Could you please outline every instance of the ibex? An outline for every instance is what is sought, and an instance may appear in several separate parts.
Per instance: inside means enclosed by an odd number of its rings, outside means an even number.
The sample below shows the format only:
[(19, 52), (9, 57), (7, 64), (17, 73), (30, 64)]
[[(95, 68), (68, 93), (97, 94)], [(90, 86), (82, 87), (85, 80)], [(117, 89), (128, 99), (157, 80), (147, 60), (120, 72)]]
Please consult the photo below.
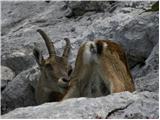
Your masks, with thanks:
[(104, 96), (113, 93), (125, 91), (129, 91), (131, 92), (135, 90), (133, 80), (130, 72), (128, 66), (127, 60), (124, 52), (120, 45), (116, 43), (109, 40), (97, 40), (95, 41), (90, 41), (86, 42), (80, 46), (77, 57), (75, 65), (75, 68), (71, 76), (71, 78), (69, 86), (70, 86), (69, 90), (63, 99), (64, 100), (65, 99), (77, 97), (93, 97)]
[(55, 50), (55, 48), (52, 42), (45, 32), (38, 28), (37, 33), (38, 31), (43, 38), (47, 47), (49, 53), (49, 57), (46, 59), (43, 58), (41, 51), (36, 48), (34, 48), (33, 53), (40, 68), (41, 73), (39, 80), (35, 89), (35, 96), (37, 103), (37, 104), (41, 104), (45, 102), (58, 101), (62, 99), (68, 89), (69, 77), (72, 71), (72, 69), (71, 65), (68, 64), (68, 59), (71, 45), (70, 44), (70, 40), (67, 38), (63, 39), (66, 41), (66, 44), (62, 57), (57, 56)]

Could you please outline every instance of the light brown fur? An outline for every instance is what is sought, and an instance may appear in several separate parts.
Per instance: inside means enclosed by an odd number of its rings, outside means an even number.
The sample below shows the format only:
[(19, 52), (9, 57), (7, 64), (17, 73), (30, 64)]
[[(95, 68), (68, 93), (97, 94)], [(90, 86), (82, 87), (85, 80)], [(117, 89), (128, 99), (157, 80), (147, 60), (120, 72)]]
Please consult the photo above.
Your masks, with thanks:
[(80, 49), (79, 49), (75, 65), (75, 68), (70, 81), (70, 88), (64, 98), (65, 99), (77, 97), (95, 97), (107, 95), (113, 93), (125, 91), (129, 91), (132, 92), (135, 90), (133, 80), (130, 72), (128, 66), (127, 60), (124, 52), (122, 48), (117, 43), (107, 40), (97, 40), (94, 42), (87, 42), (81, 45)]

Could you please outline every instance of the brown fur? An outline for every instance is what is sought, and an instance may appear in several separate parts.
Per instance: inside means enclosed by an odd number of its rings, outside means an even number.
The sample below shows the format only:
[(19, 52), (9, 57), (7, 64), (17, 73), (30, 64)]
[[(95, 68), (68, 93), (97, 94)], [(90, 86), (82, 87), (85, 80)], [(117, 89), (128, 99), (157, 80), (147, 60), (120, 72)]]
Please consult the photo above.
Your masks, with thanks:
[[(78, 52), (77, 59), (76, 58), (75, 68), (70, 81), (70, 88), (66, 95), (65, 95), (64, 99), (76, 97), (95, 97), (107, 95), (112, 93), (125, 91), (129, 91), (131, 92), (135, 90), (133, 80), (130, 72), (128, 66), (127, 60), (124, 52), (122, 48), (117, 43), (107, 40), (97, 40), (92, 44), (91, 42), (91, 44), (87, 42), (82, 45), (81, 46)], [(88, 48), (92, 49), (93, 46), (93, 51), (97, 50), (96, 51), (96, 53), (92, 52), (91, 51), (92, 55), (93, 56), (89, 57), (89, 54), (84, 56), (84, 54), (87, 50)], [(87, 58), (88, 56), (90, 61), (86, 63)], [(105, 43), (107, 46), (106, 48), (104, 45)]]
[(54, 46), (52, 43), (52, 42), (48, 36), (41, 30), (37, 30), (41, 35), (44, 39), (49, 53), (49, 57), (46, 59), (44, 59), (40, 51), (36, 48), (33, 51), (33, 53), (40, 68), (41, 72), (41, 74), (35, 90), (35, 96), (37, 103), (37, 104), (41, 104), (45, 102), (58, 101), (60, 101), (66, 93), (67, 89), (68, 91), (69, 78), (72, 68), (68, 63), (68, 59), (70, 48), (70, 43), (69, 39), (65, 38), (66, 44), (64, 51), (62, 56), (60, 57), (56, 55)]

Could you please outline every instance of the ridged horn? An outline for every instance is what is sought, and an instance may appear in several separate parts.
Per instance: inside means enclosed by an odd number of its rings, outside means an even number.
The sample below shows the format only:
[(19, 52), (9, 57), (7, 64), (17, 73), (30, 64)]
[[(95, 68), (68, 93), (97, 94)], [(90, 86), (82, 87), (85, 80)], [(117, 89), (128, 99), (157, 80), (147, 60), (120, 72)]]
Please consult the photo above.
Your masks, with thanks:
[(47, 47), (49, 54), (50, 57), (55, 57), (56, 55), (56, 54), (55, 50), (54, 45), (53, 45), (51, 40), (43, 30), (39, 29), (37, 29), (37, 33), (38, 31), (43, 38)]

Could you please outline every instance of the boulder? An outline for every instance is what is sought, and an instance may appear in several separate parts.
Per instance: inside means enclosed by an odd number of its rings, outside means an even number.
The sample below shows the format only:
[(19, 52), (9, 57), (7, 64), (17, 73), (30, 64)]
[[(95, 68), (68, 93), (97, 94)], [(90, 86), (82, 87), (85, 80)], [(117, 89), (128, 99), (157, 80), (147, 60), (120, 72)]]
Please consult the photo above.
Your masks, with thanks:
[[(135, 10), (132, 8), (127, 8), (130, 12), (126, 14), (125, 12), (119, 10), (121, 10), (122, 9), (118, 9), (111, 15), (107, 15), (104, 17), (99, 17), (99, 19), (94, 19), (91, 24), (81, 35), (77, 36), (77, 39), (84, 40), (106, 39), (109, 39), (121, 44), (125, 51), (126, 52), (129, 63), (130, 68), (134, 67), (139, 63), (143, 62), (147, 59), (151, 52), (154, 46), (158, 43), (159, 29), (159, 19), (158, 12), (146, 13), (139, 15), (142, 11), (143, 10)], [(146, 49), (143, 48), (148, 48)]]
[(155, 105), (159, 102), (157, 102), (159, 99), (158, 94), (156, 94), (152, 92), (139, 92), (141, 93), (136, 93), (137, 95), (132, 96), (137, 98), (132, 98), (137, 100), (134, 101), (134, 103), (132, 103), (124, 109), (119, 108), (121, 109), (116, 110), (109, 114), (107, 118), (110, 119), (110, 118), (114, 119), (118, 118), (119, 120), (119, 118), (128, 119), (155, 119), (159, 118), (159, 114), (156, 113), (159, 113), (159, 107)]
[(1, 80), (1, 91), (3, 91), (11, 80)]
[(36, 67), (32, 67), (34, 68), (29, 72), (27, 77), (29, 81), (30, 84), (34, 90), (35, 90), (37, 83), (40, 77), (40, 71), (39, 67), (35, 66)]
[(67, 2), (66, 3), (66, 8), (68, 12), (67, 11), (66, 17), (70, 18), (71, 17), (75, 17), (84, 15), (86, 12), (94, 11), (97, 12), (103, 12), (107, 10), (105, 9), (109, 10), (107, 9), (111, 8), (111, 4), (116, 3), (114, 2), (110, 2), (102, 1), (104, 2), (100, 1), (101, 2), (95, 1), (81, 1), (77, 2), (73, 1), (69, 1)]
[(14, 71), (9, 68), (5, 66), (1, 66), (1, 80), (11, 80), (15, 77), (15, 73), (13, 72)]
[(14, 71), (16, 75), (24, 70), (26, 70), (30, 68), (34, 65), (35, 65), (35, 61), (33, 56), (31, 54), (25, 53), (28, 51), (24, 51), (22, 48), (22, 50), (16, 51), (10, 54), (4, 55), (2, 55), (2, 60), (1, 64), (10, 68)]
[(159, 75), (158, 71), (156, 72), (152, 72), (148, 74), (145, 76), (136, 78), (134, 81), (135, 85), (137, 91), (146, 91), (159, 92)]
[[(61, 40), (66, 37), (70, 38), (73, 47), (72, 52), (73, 56), (70, 61), (74, 62), (77, 54), (77, 50), (82, 42), (87, 40), (102, 39), (110, 39), (115, 41), (121, 43), (125, 50), (127, 54), (129, 61), (130, 67), (133, 67), (137, 64), (146, 60), (154, 46), (158, 42), (158, 37), (159, 19), (158, 12), (150, 12), (144, 13), (140, 15), (140, 13), (144, 11), (142, 8), (148, 8), (152, 2), (142, 1), (144, 2), (108, 2), (104, 1), (99, 2), (87, 1), (81, 1), (77, 2), (73, 1), (65, 2), (57, 2), (53, 1), (49, 3), (43, 2), (26, 2), (16, 3), (12, 2), (8, 3), (6, 2), (2, 2), (2, 33), (4, 33), (2, 37), (2, 55), (11, 54), (14, 50), (19, 51), (25, 48), (28, 54), (32, 51), (34, 42), (43, 44), (45, 43), (36, 31), (36, 29), (41, 28), (47, 33), (56, 45), (56, 47), (58, 43), (58, 52), (61, 51), (62, 45)], [(66, 12), (70, 9), (76, 14), (80, 14), (80, 17), (76, 18), (65, 18)], [(110, 13), (105, 9), (109, 9), (115, 6), (117, 7)], [(13, 21), (18, 21), (21, 20), (21, 22), (16, 22), (17, 24), (15, 26), (11, 25)], [(19, 13), (20, 9), (26, 14)], [(28, 6), (35, 6), (29, 9)], [(6, 27), (8, 23), (10, 27)], [(78, 12), (84, 12), (82, 14)], [(42, 49), (44, 50), (44, 44)], [(142, 49), (146, 47), (148, 49)]]
[[(154, 46), (158, 43), (159, 25), (158, 21), (159, 19), (158, 14), (157, 12), (153, 13), (155, 12), (151, 13), (146, 13), (140, 16), (137, 15), (133, 16), (132, 20), (126, 24), (117, 31), (115, 35), (115, 40), (118, 40), (123, 46), (127, 54), (128, 59), (129, 63), (132, 68), (137, 64), (142, 62), (142, 63), (147, 59), (151, 52)], [(148, 49), (143, 49), (146, 48)]]
[(146, 2), (148, 1), (142, 2), (127, 2), (111, 1), (81, 1), (77, 2), (73, 1), (67, 1), (65, 7), (62, 7), (68, 10), (67, 15), (66, 13), (66, 17), (74, 17), (83, 16), (85, 13), (94, 11), (95, 13), (102, 12), (111, 13), (119, 7), (123, 7), (138, 8), (140, 9), (145, 8), (145, 9), (149, 7), (152, 3), (155, 3), (153, 2)]
[(9, 112), (8, 114), (2, 115), (2, 118), (9, 119), (7, 118), (18, 119), (38, 119), (36, 118), (43, 119), (41, 118), (50, 119), (54, 119), (58, 118), (65, 119), (89, 119), (104, 118), (102, 119), (109, 118), (116, 118), (120, 119), (127, 118), (131, 119), (132, 118), (152, 118), (156, 119), (159, 118), (158, 96), (159, 95), (152, 92), (131, 93), (127, 92), (124, 92), (120, 93), (116, 93), (105, 97), (91, 98), (75, 98), (53, 103), (46, 103), (38, 106), (32, 107), (18, 108), (13, 111)]
[(1, 105), (2, 103), (1, 109), (1, 113), (3, 114), (8, 112), (16, 108), (20, 107), (31, 106), (36, 105), (36, 103), (34, 97), (34, 90), (30, 84), (29, 80), (28, 79), (28, 74), (33, 71), (33, 69), (29, 69), (29, 70), (23, 72), (19, 74), (10, 82), (8, 84), (4, 90), (2, 92)]
[[(23, 26), (26, 21), (27, 23), (26, 17), (27, 19), (31, 18), (36, 15), (43, 12), (46, 8), (46, 6), (50, 7), (49, 6), (54, 4), (56, 2), (53, 2), (50, 4), (45, 3), (44, 1), (34, 2), (29, 1), (25, 2), (17, 2), (13, 1), (7, 2), (9, 1), (3, 1), (2, 4), (3, 4), (2, 9), (2, 16), (3, 20), (2, 21), (2, 36), (7, 34), (11, 31), (15, 32), (21, 29), (23, 29)], [(18, 26), (19, 29), (15, 30)], [(15, 28), (14, 30), (12, 29)], [(21, 28), (20, 26), (21, 24)]]
[(153, 73), (158, 72), (159, 68), (159, 45), (157, 45), (159, 44), (155, 45), (153, 49), (152, 50), (152, 51), (149, 56), (143, 63), (139, 64), (138, 64), (132, 69), (132, 73), (134, 77), (135, 78), (136, 78), (140, 77), (145, 76), (150, 73)]
[(9, 68), (5, 66), (1, 66), (1, 91), (3, 91), (7, 85), (9, 81), (10, 82), (15, 76), (15, 73)]

